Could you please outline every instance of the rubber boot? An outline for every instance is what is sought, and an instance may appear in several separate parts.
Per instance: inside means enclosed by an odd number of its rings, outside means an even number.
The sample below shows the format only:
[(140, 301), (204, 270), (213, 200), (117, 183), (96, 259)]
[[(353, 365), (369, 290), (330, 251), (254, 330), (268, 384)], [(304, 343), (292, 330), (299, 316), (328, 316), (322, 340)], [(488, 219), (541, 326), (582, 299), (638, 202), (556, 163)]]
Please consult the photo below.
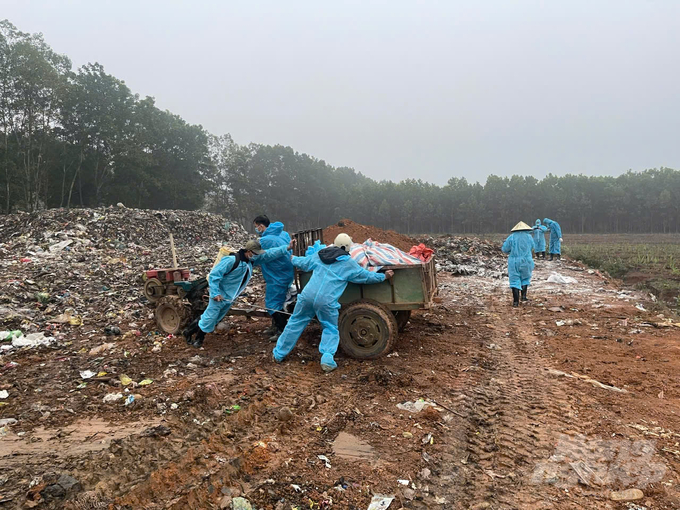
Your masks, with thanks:
[(561, 254), (556, 254), (557, 260), (561, 260)]
[(520, 289), (512, 288), (513, 300), (513, 307), (517, 307), (519, 306), (520, 296)]
[(199, 329), (192, 344), (193, 347), (198, 348), (202, 347), (206, 333)]
[(553, 261), (554, 259), (554, 254), (551, 253), (550, 256), (549, 261)]
[(525, 302), (528, 301), (527, 295), (528, 285), (523, 285), (521, 291), (521, 301)]
[(191, 344), (193, 335), (200, 329), (198, 325), (200, 317), (191, 322), (182, 332), (187, 344)]
[(281, 334), (285, 328), (288, 321), (288, 315), (280, 312), (275, 312), (273, 318), (275, 325), (275, 330), (270, 338), (270, 342), (276, 342)]
[(266, 329), (264, 330), (264, 334), (270, 336), (274, 334), (278, 331), (274, 315), (273, 314), (272, 317), (271, 325)]
[(546, 258), (546, 253), (544, 250), (542, 253), (542, 259), (545, 260)]

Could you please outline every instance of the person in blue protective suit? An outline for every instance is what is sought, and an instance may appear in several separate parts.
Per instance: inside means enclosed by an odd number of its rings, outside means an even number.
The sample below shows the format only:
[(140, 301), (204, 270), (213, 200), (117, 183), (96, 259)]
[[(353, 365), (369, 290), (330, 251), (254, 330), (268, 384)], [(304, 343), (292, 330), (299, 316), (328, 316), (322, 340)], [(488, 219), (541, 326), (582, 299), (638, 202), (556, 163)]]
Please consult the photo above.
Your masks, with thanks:
[(339, 341), (338, 320), (340, 307), (339, 300), (349, 282), (361, 284), (379, 283), (393, 276), (393, 271), (387, 271), (383, 274), (369, 271), (363, 268), (348, 255), (352, 242), (348, 234), (341, 234), (336, 237), (334, 245), (323, 249), (307, 257), (293, 257), (292, 262), (295, 267), (306, 272), (313, 271), (312, 275), (308, 283), (298, 297), (294, 311), (284, 331), (279, 338), (273, 353), (274, 360), (279, 363), (291, 352), (308, 323), (316, 315), (323, 329), (319, 350), (321, 354), (321, 368), (328, 373), (338, 367), (333, 357), (338, 349)]
[(554, 261), (554, 256), (556, 256), (558, 260), (561, 258), (561, 244), (563, 241), (562, 237), (562, 233), (560, 225), (556, 222), (547, 218), (543, 220), (544, 225), (550, 230), (550, 238), (549, 245), (550, 261)]
[(522, 301), (528, 301), (527, 296), (527, 291), (530, 284), (534, 264), (532, 255), (532, 251), (535, 247), (531, 232), (532, 228), (524, 222), (519, 222), (512, 230), (510, 235), (505, 241), (502, 246), (502, 251), (509, 255), (508, 264), (509, 285), (512, 291), (513, 297), (513, 307), (519, 306), (520, 300), (520, 291)]
[(533, 228), (533, 238), (535, 245), (535, 250), (536, 258), (546, 259), (546, 248), (545, 233), (548, 228), (541, 224), (541, 220), (537, 219)]
[[(252, 264), (260, 266), (266, 284), (265, 299), (265, 306), (273, 321), (272, 327), (266, 332), (271, 335), (271, 341), (276, 341), (286, 325), (289, 316), (282, 312), (288, 290), (294, 279), (294, 267), (288, 257), (281, 257), (273, 260), (265, 261), (254, 260)], [(291, 241), (291, 237), (284, 229), (284, 225), (280, 222), (271, 223), (267, 216), (262, 215), (255, 218), (253, 222), (260, 236), (260, 242), (262, 249), (266, 250), (288, 245)]]
[(223, 257), (211, 271), (208, 277), (209, 291), (209, 303), (202, 315), (182, 332), (187, 342), (197, 348), (202, 346), (206, 334), (213, 332), (217, 324), (224, 318), (234, 302), (246, 288), (252, 276), (252, 265), (256, 262), (261, 263), (281, 257), (289, 256), (291, 246), (282, 246), (267, 251), (262, 250), (258, 241), (249, 241), (244, 248), (233, 254)]

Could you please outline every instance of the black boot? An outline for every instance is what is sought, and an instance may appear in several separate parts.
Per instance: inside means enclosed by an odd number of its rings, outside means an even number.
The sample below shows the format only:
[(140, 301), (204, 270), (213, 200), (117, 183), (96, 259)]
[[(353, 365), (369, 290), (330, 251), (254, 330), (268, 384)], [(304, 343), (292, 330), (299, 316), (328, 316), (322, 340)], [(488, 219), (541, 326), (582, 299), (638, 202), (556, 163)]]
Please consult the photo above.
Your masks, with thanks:
[(517, 307), (519, 306), (520, 294), (520, 290), (515, 288), (512, 288), (513, 300), (513, 307)]
[(554, 254), (552, 253), (551, 252), (549, 260), (552, 261), (554, 260)]
[(199, 329), (192, 344), (193, 347), (198, 348), (202, 347), (205, 336), (206, 333)]
[(561, 254), (556, 254), (557, 260), (561, 260)]
[(200, 318), (199, 317), (189, 324), (186, 329), (184, 329), (182, 333), (185, 339), (187, 344), (191, 344), (193, 335), (200, 329), (198, 325)]
[(287, 324), (289, 316), (286, 314), (281, 312), (277, 312), (273, 314), (273, 319), (276, 326), (276, 330), (272, 336), (270, 337), (270, 341), (275, 342), (277, 341), (279, 336), (284, 330)]
[(525, 302), (528, 301), (527, 296), (528, 285), (523, 285), (521, 291), (521, 301)]
[(544, 251), (542, 252), (541, 253), (541, 257), (544, 261), (546, 258), (546, 252)]

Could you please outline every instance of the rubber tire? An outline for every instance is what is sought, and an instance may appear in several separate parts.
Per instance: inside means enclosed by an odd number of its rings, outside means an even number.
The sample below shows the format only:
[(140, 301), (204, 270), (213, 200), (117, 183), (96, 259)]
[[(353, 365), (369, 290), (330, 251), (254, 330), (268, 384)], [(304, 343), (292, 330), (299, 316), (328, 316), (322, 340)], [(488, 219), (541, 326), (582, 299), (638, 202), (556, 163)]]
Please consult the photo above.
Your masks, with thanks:
[[(376, 359), (390, 352), (397, 340), (398, 334), (398, 327), (397, 322), (392, 312), (378, 302), (363, 300), (352, 303), (342, 310), (339, 318), (340, 348), (348, 356), (357, 359)], [(363, 320), (370, 324), (379, 337), (374, 344), (367, 347), (359, 344), (353, 339), (351, 332), (352, 326), (359, 320)]]
[(411, 310), (401, 310), (399, 311), (394, 311), (393, 313), (395, 317), (398, 326), (398, 330), (400, 333), (404, 331), (410, 319), (411, 315)]
[[(184, 301), (179, 299), (177, 296), (163, 296), (158, 302), (155, 312), (156, 323), (159, 330), (168, 334), (177, 335), (183, 330), (191, 317), (191, 311)], [(175, 313), (178, 319), (175, 323), (176, 327), (170, 327), (162, 321), (162, 314), (167, 313), (171, 308)]]

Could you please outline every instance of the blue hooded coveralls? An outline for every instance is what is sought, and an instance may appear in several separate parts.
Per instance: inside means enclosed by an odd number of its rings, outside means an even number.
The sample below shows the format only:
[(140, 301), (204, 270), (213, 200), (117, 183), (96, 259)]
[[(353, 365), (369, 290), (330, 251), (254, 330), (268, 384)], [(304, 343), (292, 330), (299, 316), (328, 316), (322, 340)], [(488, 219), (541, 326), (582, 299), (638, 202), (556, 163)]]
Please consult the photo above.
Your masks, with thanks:
[(322, 367), (332, 369), (337, 367), (333, 357), (338, 348), (339, 342), (338, 319), (340, 306), (339, 300), (348, 283), (367, 284), (377, 283), (385, 281), (385, 274), (367, 271), (363, 268), (340, 248), (332, 246), (306, 257), (293, 257), (292, 264), (303, 272), (313, 271), (311, 278), (299, 296), (294, 311), (278, 341), (273, 353), (275, 359), (280, 362), (291, 352), (308, 323), (316, 315), (323, 328), (319, 350), (322, 355), (321, 362)]
[[(260, 265), (266, 285), (265, 298), (265, 306), (269, 309), (268, 312), (271, 316), (277, 311), (283, 310), (283, 306), (286, 299), (287, 292), (294, 279), (294, 268), (289, 257), (282, 257), (271, 260), (265, 260), (255, 257), (252, 261), (253, 265)], [(270, 224), (265, 231), (261, 233), (260, 243), (263, 250), (268, 250), (282, 246), (288, 246), (291, 240), (290, 235), (284, 230), (284, 225), (280, 222), (275, 222)]]
[(546, 251), (546, 244), (545, 237), (544, 233), (547, 231), (547, 227), (543, 226), (540, 219), (537, 219), (533, 228), (533, 238), (535, 246), (535, 253), (541, 253)]
[(502, 246), (502, 252), (509, 254), (508, 263), (509, 287), (521, 290), (524, 285), (529, 286), (530, 285), (534, 263), (532, 255), (532, 251), (535, 247), (531, 232), (525, 231), (513, 232), (505, 241)]
[[(278, 248), (270, 250), (247, 261), (240, 260), (236, 255), (224, 256), (211, 271), (208, 277), (210, 300), (198, 323), (199, 328), (205, 333), (212, 333), (217, 325), (224, 318), (234, 302), (240, 295), (246, 287), (252, 276), (252, 263), (261, 263), (281, 257), (289, 253), (286, 245)], [(218, 302), (214, 298), (219, 295), (224, 299)], [(232, 270), (235, 263), (239, 265)]]
[(542, 221), (550, 230), (550, 236), (549, 253), (554, 254), (561, 255), (561, 244), (560, 240), (562, 237), (562, 233), (560, 225), (556, 222), (547, 218)]

